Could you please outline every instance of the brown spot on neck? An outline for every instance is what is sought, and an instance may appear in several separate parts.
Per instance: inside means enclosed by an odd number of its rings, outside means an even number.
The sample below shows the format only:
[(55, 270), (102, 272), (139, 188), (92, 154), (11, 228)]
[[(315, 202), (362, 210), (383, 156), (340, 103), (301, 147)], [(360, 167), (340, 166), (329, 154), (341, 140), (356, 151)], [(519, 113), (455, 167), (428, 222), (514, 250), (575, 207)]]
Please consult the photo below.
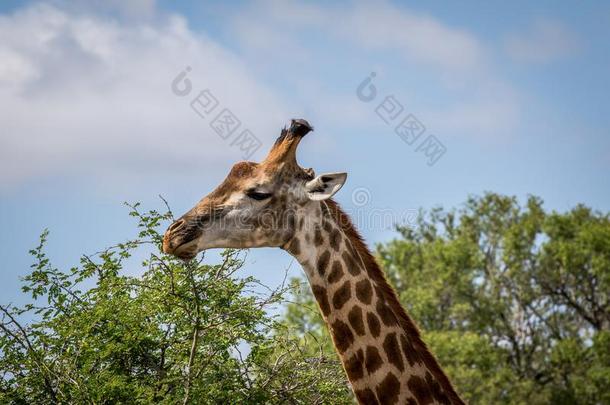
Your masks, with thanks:
[(354, 336), (351, 330), (347, 324), (340, 320), (337, 320), (331, 324), (331, 331), (333, 338), (334, 343), (339, 353), (343, 353), (353, 344), (354, 340)]
[(317, 226), (314, 232), (314, 244), (319, 247), (320, 246), (322, 246), (324, 242), (324, 240), (322, 236), (322, 232), (320, 228), (318, 227)]
[(364, 376), (364, 371), (363, 367), (364, 361), (364, 354), (362, 348), (345, 362), (345, 369), (349, 377), (350, 381), (356, 381), (360, 379)]
[(384, 340), (383, 347), (386, 353), (388, 359), (390, 363), (394, 365), (400, 372), (404, 371), (404, 365), (402, 356), (397, 338), (396, 333), (393, 332), (388, 334)]
[(338, 290), (334, 293), (332, 301), (333, 301), (333, 306), (336, 310), (340, 310), (347, 302), (351, 297), (351, 284), (349, 280), (346, 280), (341, 286)]
[(356, 295), (359, 300), (364, 304), (369, 305), (372, 299), (372, 287), (370, 282), (368, 279), (364, 279), (356, 283)]
[(312, 291), (324, 316), (327, 317), (330, 313), (330, 306), (325, 288), (317, 285), (312, 285)]
[(328, 282), (332, 284), (337, 282), (341, 280), (344, 276), (343, 267), (340, 262), (336, 261), (335, 261), (332, 266), (331, 271), (328, 277)]
[(371, 313), (367, 313), (367, 321), (371, 335), (374, 337), (378, 337), (380, 334), (381, 326), (378, 318), (375, 314)]
[(294, 256), (296, 257), (300, 255), (301, 252), (300, 243), (299, 239), (297, 237), (293, 237), (289, 244), (285, 247), (285, 251), (286, 250)]
[(365, 330), (362, 309), (357, 305), (355, 305), (348, 314), (348, 319), (350, 324), (357, 335), (364, 336), (365, 334)]
[(360, 390), (356, 390), (355, 392), (356, 398), (357, 398), (359, 403), (363, 405), (379, 405), (379, 402), (376, 397), (373, 391), (372, 390), (367, 388), (367, 389)]
[(366, 351), (365, 366), (369, 374), (372, 374), (379, 370), (382, 364), (382, 360), (377, 348), (373, 346), (367, 346)]
[(394, 404), (398, 402), (400, 391), (400, 382), (396, 376), (391, 372), (389, 372), (382, 382), (379, 385), (376, 390), (379, 401), (383, 404)]
[(328, 265), (330, 258), (330, 253), (326, 250), (319, 258), (317, 264), (317, 270), (320, 276), (323, 277), (326, 272), (326, 269)]

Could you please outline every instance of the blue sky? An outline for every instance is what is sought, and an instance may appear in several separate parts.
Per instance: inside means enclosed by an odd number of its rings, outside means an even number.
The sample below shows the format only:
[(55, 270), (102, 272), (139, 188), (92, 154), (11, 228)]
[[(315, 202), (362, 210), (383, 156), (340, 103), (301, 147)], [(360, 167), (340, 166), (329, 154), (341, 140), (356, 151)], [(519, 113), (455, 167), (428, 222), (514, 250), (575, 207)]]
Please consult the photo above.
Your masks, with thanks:
[[(43, 229), (50, 228), (49, 254), (58, 267), (74, 266), (82, 253), (90, 253), (134, 235), (134, 224), (121, 202), (141, 201), (146, 208), (161, 208), (159, 193), (167, 199), (176, 213), (183, 213), (217, 185), (243, 152), (218, 136), (188, 104), (200, 90), (209, 89), (263, 144), (251, 159), (262, 159), (283, 125), (292, 117), (306, 117), (317, 129), (301, 145), (298, 158), (303, 166), (323, 171), (347, 171), (350, 178), (336, 199), (357, 216), (356, 221), (371, 245), (394, 237), (391, 223), (371, 224), (366, 215), (379, 212), (401, 220), (420, 208), (459, 206), (468, 196), (489, 190), (524, 198), (531, 193), (543, 198), (547, 208), (565, 211), (580, 202), (606, 212), (610, 210), (610, 65), (610, 4), (606, 2), (440, 2), (273, 2), (73, 1), (5, 2), (0, 4), (0, 242), (3, 267), (0, 277), (1, 301), (19, 301), (19, 277), (27, 273), (31, 261), (27, 253)], [(420, 141), (432, 133), (447, 151), (432, 167), (423, 154), (404, 142), (374, 112), (384, 97), (391, 95), (404, 106), (403, 116), (411, 113), (427, 128)], [(286, 267), (295, 276), (301, 272), (285, 252), (263, 248), (249, 253), (247, 271), (271, 285), (280, 281)], [(194, 92), (183, 98), (172, 93), (170, 83), (187, 65)], [(366, 104), (356, 96), (356, 87), (373, 71), (378, 98)]]

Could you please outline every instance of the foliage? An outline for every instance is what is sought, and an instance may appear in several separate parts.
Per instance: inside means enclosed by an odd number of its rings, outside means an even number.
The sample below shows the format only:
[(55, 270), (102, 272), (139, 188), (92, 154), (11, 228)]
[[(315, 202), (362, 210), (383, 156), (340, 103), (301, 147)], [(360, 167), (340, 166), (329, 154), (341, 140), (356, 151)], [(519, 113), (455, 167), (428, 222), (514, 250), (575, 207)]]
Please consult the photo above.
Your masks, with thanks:
[[(335, 350), (326, 327), (308, 284), (298, 279), (292, 279), (292, 300), (286, 305), (282, 323), (277, 325), (274, 331), (275, 346), (271, 348), (271, 357), (285, 364), (285, 368), (292, 376), (292, 383), (299, 386), (303, 391), (303, 403), (314, 403), (351, 404), (355, 401), (344, 371)], [(308, 359), (308, 363), (312, 368), (302, 366), (302, 358)], [(320, 383), (315, 383), (319, 379)]]
[(409, 311), (420, 324), (430, 345), (467, 399), (474, 403), (543, 403), (590, 404), (610, 402), (610, 363), (607, 358), (610, 317), (608, 294), (610, 290), (610, 218), (580, 205), (566, 213), (545, 213), (540, 199), (531, 196), (522, 208), (514, 198), (491, 194), (478, 198), (470, 198), (461, 210), (448, 212), (438, 209), (421, 218), (416, 228), (400, 228), (403, 238), (378, 247), (379, 257)]
[[(31, 272), (24, 279), (23, 291), (32, 297), (24, 307), (0, 306), (0, 403), (25, 404), (60, 403), (125, 404), (170, 403), (328, 403), (333, 391), (345, 389), (343, 380), (336, 382), (319, 373), (321, 360), (318, 356), (307, 357), (299, 348), (299, 344), (267, 314), (269, 307), (280, 303), (286, 288), (267, 290), (252, 278), (240, 278), (235, 273), (243, 264), (243, 252), (231, 250), (224, 251), (222, 264), (206, 265), (199, 261), (184, 262), (158, 253), (162, 238), (157, 229), (161, 223), (171, 218), (171, 213), (141, 212), (138, 204), (131, 206), (131, 214), (138, 220), (139, 238), (112, 247), (92, 256), (82, 256), (81, 265), (65, 272), (53, 267), (44, 252), (48, 231), (42, 234), (39, 246), (30, 252), (36, 260)], [(134, 257), (145, 257), (139, 268)]]
[[(523, 207), (513, 198), (490, 193), (480, 197), (471, 197), (461, 209), (448, 211), (437, 209), (422, 215), (414, 226), (398, 228), (402, 237), (377, 247), (378, 258), (408, 311), (421, 327), (425, 339), (464, 398), (473, 404), (610, 404), (610, 311), (608, 296), (610, 289), (610, 217), (580, 205), (565, 213), (545, 212), (540, 199), (531, 196)], [(307, 293), (288, 306), (284, 322), (303, 336), (315, 336), (315, 346), (321, 346), (329, 356), (333, 349), (311, 295)]]

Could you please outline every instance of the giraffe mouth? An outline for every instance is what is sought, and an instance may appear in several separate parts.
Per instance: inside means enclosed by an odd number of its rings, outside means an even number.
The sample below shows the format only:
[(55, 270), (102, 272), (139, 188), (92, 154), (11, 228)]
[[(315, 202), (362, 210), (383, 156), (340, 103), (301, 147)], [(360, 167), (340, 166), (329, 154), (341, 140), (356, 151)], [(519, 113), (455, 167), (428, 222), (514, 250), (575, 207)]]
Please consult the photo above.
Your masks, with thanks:
[(175, 247), (171, 253), (173, 255), (183, 260), (187, 261), (192, 259), (196, 256), (198, 252), (197, 247), (197, 240), (192, 240), (181, 244)]
[(162, 249), (164, 253), (170, 254), (184, 260), (190, 260), (194, 258), (199, 251), (198, 247), (198, 243), (203, 231), (199, 223), (191, 220), (182, 218), (170, 225), (163, 238), (163, 244)]

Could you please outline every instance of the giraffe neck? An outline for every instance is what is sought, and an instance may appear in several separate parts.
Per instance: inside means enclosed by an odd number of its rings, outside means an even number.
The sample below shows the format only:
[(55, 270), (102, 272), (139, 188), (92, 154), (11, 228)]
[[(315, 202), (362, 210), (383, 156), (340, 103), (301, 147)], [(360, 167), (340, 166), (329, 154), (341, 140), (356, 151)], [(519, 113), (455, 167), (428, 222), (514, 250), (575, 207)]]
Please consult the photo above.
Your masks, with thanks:
[(327, 200), (310, 206), (298, 215), (298, 228), (293, 238), (284, 248), (296, 258), (304, 268), (323, 317), (331, 333), (335, 347), (358, 401), (363, 404), (390, 404), (394, 403), (423, 404), (439, 403), (456, 404), (463, 403), (431, 353), (421, 339), (417, 327), (401, 307), (394, 291), (388, 284), (378, 265), (347, 217), (333, 201)]

